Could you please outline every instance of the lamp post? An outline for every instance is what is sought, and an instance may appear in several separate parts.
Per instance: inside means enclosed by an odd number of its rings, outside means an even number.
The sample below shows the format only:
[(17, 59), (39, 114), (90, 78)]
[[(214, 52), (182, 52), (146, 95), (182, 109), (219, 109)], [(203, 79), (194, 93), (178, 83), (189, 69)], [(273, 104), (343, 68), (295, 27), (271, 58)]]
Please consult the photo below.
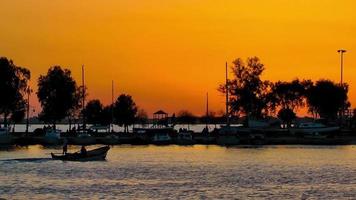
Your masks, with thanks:
[(341, 69), (340, 80), (340, 84), (342, 87), (343, 81), (343, 54), (346, 53), (346, 50), (342, 49), (340, 49), (337, 51), (340, 55), (340, 65)]
[[(340, 55), (340, 86), (343, 87), (343, 54), (346, 53), (346, 50), (342, 49), (340, 49), (337, 51)], [(343, 119), (344, 111), (345, 110), (344, 105), (341, 109), (340, 115), (341, 125), (342, 127), (343, 123)]]

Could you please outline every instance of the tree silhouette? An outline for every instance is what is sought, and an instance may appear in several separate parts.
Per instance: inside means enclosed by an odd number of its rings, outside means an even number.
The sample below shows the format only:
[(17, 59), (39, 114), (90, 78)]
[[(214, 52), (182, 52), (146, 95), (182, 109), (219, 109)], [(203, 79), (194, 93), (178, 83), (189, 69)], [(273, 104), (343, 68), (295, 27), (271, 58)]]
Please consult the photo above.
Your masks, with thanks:
[(103, 113), (103, 109), (104, 109), (102, 104), (99, 99), (95, 99), (88, 102), (83, 111), (83, 113), (87, 121), (87, 123), (92, 124), (102, 124)]
[(292, 122), (296, 117), (296, 115), (294, 111), (292, 109), (288, 108), (283, 108), (279, 110), (278, 114), (278, 118), (282, 120), (283, 122), (287, 124), (287, 127), (290, 127)]
[[(257, 57), (251, 57), (247, 58), (246, 63), (240, 58), (233, 61), (232, 71), (234, 76), (232, 80), (229, 81), (228, 86), (229, 91), (230, 95), (230, 112), (238, 114), (238, 115), (243, 114), (248, 117), (260, 118), (264, 116), (268, 110), (267, 103), (267, 96), (269, 89), (270, 85), (269, 81), (262, 81), (260, 77), (265, 69), (264, 66)], [(220, 91), (224, 93), (226, 92), (226, 88), (225, 84), (220, 86)]]
[(28, 69), (21, 67), (15, 65), (12, 60), (9, 60), (4, 57), (0, 57), (0, 90), (2, 94), (0, 98), (0, 115), (3, 115), (4, 125), (7, 126), (8, 122), (8, 118), (12, 115), (16, 115), (21, 109), (25, 107), (26, 102), (24, 99), (24, 95), (28, 86), (28, 82), (30, 79), (30, 72)]
[(39, 116), (41, 120), (47, 122), (52, 123), (55, 129), (56, 122), (68, 116), (77, 109), (80, 102), (81, 94), (74, 79), (72, 78), (70, 70), (66, 69), (63, 70), (60, 66), (52, 66), (48, 71), (46, 75), (41, 75), (38, 80), (38, 89), (37, 96), (41, 104), (42, 110)]
[(15, 128), (16, 123), (18, 123), (23, 122), (21, 121), (25, 118), (26, 110), (26, 102), (22, 101), (18, 101), (17, 104), (16, 108), (13, 112), (10, 118), (10, 120), (13, 124), (14, 130)]
[(277, 106), (279, 106), (284, 109), (290, 109), (293, 111), (299, 107), (300, 107), (304, 106), (305, 88), (302, 82), (301, 82), (297, 79), (290, 82), (283, 82), (279, 81), (273, 84), (272, 91), (271, 89), (271, 94), (275, 97), (274, 102)]
[(349, 102), (347, 101), (348, 85), (344, 84), (341, 86), (329, 80), (318, 80), (316, 84), (310, 87), (307, 92), (307, 102), (309, 107), (309, 111), (313, 113), (318, 113), (321, 118), (325, 118), (327, 120), (335, 120), (337, 117), (337, 113), (344, 109), (349, 108)]
[(124, 131), (127, 132), (128, 132), (128, 126), (133, 124), (135, 122), (135, 118), (137, 111), (137, 107), (135, 103), (130, 95), (121, 94), (117, 99), (115, 103), (114, 104), (114, 114), (115, 122), (120, 126), (124, 126)]

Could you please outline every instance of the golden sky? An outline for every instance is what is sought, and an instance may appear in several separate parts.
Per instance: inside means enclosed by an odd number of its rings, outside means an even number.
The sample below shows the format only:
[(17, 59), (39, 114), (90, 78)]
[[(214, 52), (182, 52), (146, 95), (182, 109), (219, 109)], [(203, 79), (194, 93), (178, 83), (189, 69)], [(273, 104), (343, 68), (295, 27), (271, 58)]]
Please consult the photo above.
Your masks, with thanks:
[[(98, 98), (105, 103), (111, 102), (111, 80), (115, 81), (115, 93), (127, 93), (132, 95), (139, 106), (151, 113), (156, 110), (163, 109), (171, 113), (187, 108), (198, 115), (205, 112), (205, 93), (209, 92), (210, 108), (215, 111), (224, 110), (224, 97), (216, 91), (218, 84), (224, 81), (225, 61), (231, 62), (236, 57), (259, 56), (266, 67), (263, 78), (273, 80), (290, 80), (296, 78), (317, 79), (324, 78), (340, 81), (339, 57), (336, 51), (341, 47), (348, 50), (345, 56), (345, 72), (344, 80), (350, 84), (350, 101), (356, 106), (356, 58), (356, 40), (356, 1), (350, 0), (176, 0), (2, 0), (0, 4), (0, 55), (13, 59), (17, 65), (28, 67), (32, 73), (32, 84), (34, 88), (39, 75), (47, 72), (49, 66), (60, 65), (71, 69), (76, 80), (80, 83), (81, 64), (85, 64), (89, 99)], [(31, 102), (37, 101), (34, 94)]]

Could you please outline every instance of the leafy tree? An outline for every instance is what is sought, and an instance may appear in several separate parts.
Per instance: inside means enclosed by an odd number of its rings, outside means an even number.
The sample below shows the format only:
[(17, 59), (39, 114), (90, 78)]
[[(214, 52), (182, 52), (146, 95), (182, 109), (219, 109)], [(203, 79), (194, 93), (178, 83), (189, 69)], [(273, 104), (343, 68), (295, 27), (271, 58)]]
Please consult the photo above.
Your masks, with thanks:
[(303, 84), (297, 79), (290, 82), (283, 82), (279, 81), (274, 84), (272, 88), (271, 93), (275, 98), (275, 99), (274, 103), (282, 108), (287, 109), (291, 109), (292, 111), (299, 107), (302, 107), (304, 104), (305, 88)]
[(287, 124), (287, 127), (290, 127), (292, 122), (296, 117), (296, 115), (294, 111), (292, 109), (288, 108), (281, 108), (283, 109), (279, 110), (278, 114), (278, 118), (282, 120), (283, 122)]
[(1, 96), (0, 101), (0, 115), (3, 115), (4, 125), (7, 126), (9, 117), (13, 117), (10, 115), (16, 115), (20, 108), (25, 107), (26, 102), (24, 99), (24, 95), (28, 86), (28, 82), (30, 79), (30, 72), (28, 69), (21, 67), (15, 65), (12, 60), (10, 60), (4, 57), (0, 57), (0, 90), (3, 95)]
[(137, 107), (131, 96), (123, 94), (119, 96), (114, 104), (114, 114), (115, 122), (120, 126), (124, 126), (125, 132), (128, 132), (128, 126), (133, 124), (135, 122), (135, 118), (137, 111)]
[(321, 118), (325, 118), (327, 120), (336, 120), (338, 112), (349, 107), (350, 105), (348, 101), (347, 95), (348, 91), (348, 85), (346, 84), (340, 85), (333, 82), (329, 80), (319, 80), (307, 90), (307, 102), (309, 107), (309, 111), (313, 113), (318, 113)]
[(83, 113), (87, 121), (87, 123), (94, 124), (102, 124), (103, 110), (104, 109), (102, 104), (99, 99), (95, 99), (88, 102), (83, 111)]
[(112, 123), (113, 123), (113, 106), (111, 105), (107, 105), (109, 106), (105, 106), (102, 111), (101, 116), (101, 125), (108, 125)]
[[(240, 58), (236, 59), (233, 63), (232, 70), (234, 76), (232, 80), (230, 80), (228, 84), (228, 88), (230, 96), (230, 112), (238, 114), (238, 115), (243, 114), (248, 117), (260, 118), (264, 116), (268, 111), (267, 102), (267, 97), (270, 85), (270, 82), (266, 81), (262, 81), (260, 77), (265, 69), (264, 66), (257, 57), (250, 57), (246, 59), (246, 63)], [(226, 92), (226, 88), (224, 84), (220, 86), (220, 91), (224, 93)]]
[(52, 66), (48, 71), (46, 75), (41, 75), (38, 80), (38, 89), (37, 96), (41, 104), (42, 110), (40, 114), (40, 119), (46, 122), (52, 123), (55, 129), (56, 122), (70, 115), (78, 108), (80, 104), (81, 94), (79, 89), (74, 79), (72, 78), (70, 70), (66, 69), (63, 70), (60, 66)]

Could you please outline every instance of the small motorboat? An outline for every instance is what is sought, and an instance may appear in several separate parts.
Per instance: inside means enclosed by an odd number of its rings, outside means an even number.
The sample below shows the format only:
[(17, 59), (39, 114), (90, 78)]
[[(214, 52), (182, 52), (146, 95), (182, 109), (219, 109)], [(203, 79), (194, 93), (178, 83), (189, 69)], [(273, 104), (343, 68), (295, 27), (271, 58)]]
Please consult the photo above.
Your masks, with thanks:
[(106, 158), (107, 152), (108, 152), (110, 148), (109, 146), (105, 146), (96, 149), (87, 151), (86, 154), (78, 153), (80, 152), (72, 153), (68, 153), (64, 155), (51, 153), (52, 158), (56, 160), (71, 161), (96, 161), (105, 160)]

